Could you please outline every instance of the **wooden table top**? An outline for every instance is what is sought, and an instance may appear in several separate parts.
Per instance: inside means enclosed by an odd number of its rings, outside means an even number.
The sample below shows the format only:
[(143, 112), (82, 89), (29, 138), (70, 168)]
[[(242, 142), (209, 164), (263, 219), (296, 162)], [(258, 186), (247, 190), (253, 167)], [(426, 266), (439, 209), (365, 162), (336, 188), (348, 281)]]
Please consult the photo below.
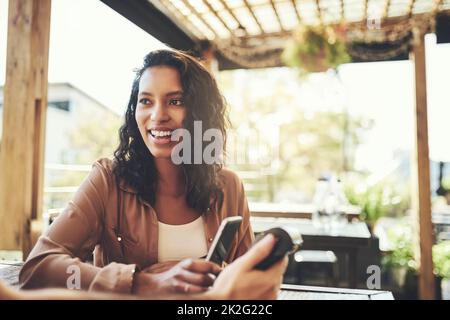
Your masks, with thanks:
[(14, 287), (18, 287), (19, 285), (18, 276), (23, 263), (19, 262), (14, 262), (4, 261), (0, 260), (0, 281), (2, 281), (8, 285)]
[[(260, 202), (249, 202), (249, 209), (252, 216), (257, 217), (267, 217), (290, 218), (302, 218), (311, 219), (312, 215), (316, 208), (313, 204), (301, 204)], [(351, 205), (341, 206), (341, 209), (346, 215), (349, 221), (353, 220), (358, 218), (361, 212), (361, 207)]]
[(394, 300), (392, 293), (388, 291), (354, 289), (338, 288), (327, 287), (305, 286), (282, 284), (281, 290), (278, 300)]

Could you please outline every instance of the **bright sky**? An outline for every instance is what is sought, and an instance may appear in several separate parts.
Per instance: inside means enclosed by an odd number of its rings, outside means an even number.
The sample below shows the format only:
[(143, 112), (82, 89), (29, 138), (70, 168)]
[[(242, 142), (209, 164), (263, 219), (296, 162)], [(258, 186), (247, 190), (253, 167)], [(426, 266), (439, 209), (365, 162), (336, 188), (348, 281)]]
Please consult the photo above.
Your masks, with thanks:
[[(70, 82), (120, 114), (124, 112), (130, 91), (134, 68), (139, 66), (144, 55), (151, 50), (164, 47), (161, 43), (134, 25), (98, 0), (57, 0), (52, 2), (49, 77), (49, 82)], [(318, 106), (322, 104), (334, 104), (336, 95), (330, 94), (329, 90), (343, 90), (345, 94), (338, 94), (340, 104), (346, 105), (352, 114), (362, 113), (375, 120), (375, 126), (368, 136), (366, 144), (358, 151), (360, 164), (373, 170), (383, 165), (392, 158), (393, 151), (399, 149), (410, 149), (413, 141), (413, 71), (411, 61), (396, 62), (366, 63), (343, 65), (339, 71), (344, 89), (329, 88), (323, 85), (321, 76), (313, 77), (301, 92), (302, 105)], [(448, 126), (450, 122), (450, 94), (448, 89), (450, 70), (450, 44), (440, 45), (434, 44), (434, 35), (429, 35), (427, 45), (427, 69), (429, 109), (429, 127), (431, 154), (433, 158), (450, 160), (450, 150), (447, 146)], [(6, 51), (7, 0), (0, 0), (0, 85), (4, 84)]]
[[(132, 69), (139, 67), (145, 54), (152, 50), (165, 47), (161, 43), (98, 0), (57, 0), (52, 2), (49, 65), (49, 82), (70, 82), (109, 107), (120, 113), (124, 112), (128, 99), (134, 74)], [(0, 84), (4, 84), (6, 47), (6, 35), (7, 13), (7, 0), (0, 0), (0, 65)]]
[[(367, 147), (374, 154), (385, 153), (382, 149), (408, 149), (412, 147), (414, 130), (414, 75), (412, 62), (407, 61), (393, 62), (350, 64), (343, 66), (340, 71), (344, 85), (349, 108), (353, 114), (360, 112), (373, 118), (376, 122), (376, 126), (370, 136), (372, 143), (368, 143)], [(448, 139), (448, 128), (450, 121), (450, 97), (449, 86), (450, 64), (450, 44), (436, 44), (436, 38), (434, 33), (426, 36), (427, 72), (428, 118), (430, 149), (430, 157), (436, 161), (450, 161), (450, 151)], [(367, 153), (369, 150), (359, 150)], [(376, 157), (374, 161), (381, 160)]]

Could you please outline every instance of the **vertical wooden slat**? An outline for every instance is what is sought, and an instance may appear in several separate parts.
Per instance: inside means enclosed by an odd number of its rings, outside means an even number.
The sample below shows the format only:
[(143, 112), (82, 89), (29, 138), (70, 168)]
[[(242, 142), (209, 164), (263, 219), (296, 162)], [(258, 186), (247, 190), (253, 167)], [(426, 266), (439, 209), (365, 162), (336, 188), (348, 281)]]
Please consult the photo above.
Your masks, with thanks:
[(193, 23), (188, 19), (188, 17), (183, 14), (177, 7), (173, 5), (170, 0), (162, 0), (161, 3), (164, 6), (174, 13), (182, 22), (183, 23), (187, 25), (190, 31), (195, 33), (195, 35), (199, 38), (207, 38), (206, 34), (205, 34)]
[(284, 28), (279, 14), (275, 4), (273, 0), (271, 0), (270, 3), (273, 11), (275, 15), (279, 25), (281, 32), (285, 31), (284, 30)]
[[(31, 27), (33, 3), (29, 1), (10, 1), (8, 17), (7, 62), (4, 98), (2, 145), (0, 159), (0, 222), (0, 248), (6, 250), (17, 250), (21, 249), (22, 240), (25, 224), (31, 213), (31, 181), (32, 159), (33, 119), (33, 113), (30, 106), (34, 103), (33, 96), (34, 88), (31, 63)], [(20, 136), (21, 143), (18, 142)]]
[(42, 205), (44, 181), (45, 143), (45, 133), (47, 109), (48, 75), (49, 42), (50, 28), (51, 0), (40, 0), (34, 2), (35, 8), (33, 15), (33, 27), (32, 46), (34, 62), (33, 63), (36, 77), (35, 94), (35, 116), (34, 155), (33, 184), (32, 219), (42, 218)]
[(221, 3), (226, 10), (233, 18), (236, 22), (238, 26), (242, 27), (244, 29), (242, 30), (246, 35), (247, 33), (247, 32), (244, 26), (237, 17), (231, 9), (224, 0), (220, 0)]
[(202, 57), (201, 62), (204, 67), (214, 76), (217, 72), (217, 61), (214, 48), (212, 46), (201, 52)]
[(301, 18), (300, 13), (298, 8), (297, 3), (295, 0), (291, 0), (291, 3), (294, 10), (297, 18), (298, 24), (300, 24), (302, 19)]
[(340, 0), (340, 22), (343, 23), (345, 22), (345, 11), (344, 0)]
[(234, 32), (230, 28), (227, 24), (218, 13), (214, 8), (207, 0), (203, 0), (203, 3), (208, 7), (209, 11), (213, 13), (214, 15), (227, 30), (230, 34), (231, 35), (233, 35)]
[(320, 4), (321, 4), (320, 0), (316, 0), (316, 7), (317, 15), (320, 25), (323, 25), (323, 17), (322, 10)]
[(262, 34), (266, 33), (265, 32), (260, 22), (254, 12), (251, 6), (248, 2), (247, 0), (243, 0), (244, 3), (249, 12), (252, 16), (254, 20), (258, 26), (261, 33)]
[(369, 12), (368, 13), (369, 8), (368, 4), (368, 0), (365, 0), (364, 3), (364, 15), (363, 20), (367, 20)]
[(42, 207), (45, 116), (47, 100), (48, 41), (49, 37), (51, 0), (11, 0), (9, 4), (6, 78), (4, 96), (2, 146), (0, 154), (0, 218), (0, 249), (9, 250), (22, 250), (25, 258), (31, 248), (31, 218), (39, 216)]
[(413, 12), (414, 6), (416, 1), (414, 0), (409, 0), (409, 2), (407, 10), (407, 14), (410, 18), (413, 14)]
[(416, 33), (413, 48), (413, 56), (415, 75), (415, 108), (416, 142), (416, 162), (414, 166), (416, 171), (412, 177), (416, 179), (413, 197), (417, 199), (417, 205), (414, 209), (416, 216), (416, 224), (418, 232), (419, 247), (417, 252), (420, 265), (419, 274), (419, 297), (422, 299), (435, 299), (435, 283), (433, 271), (432, 251), (433, 241), (431, 214), (431, 205), (429, 156), (428, 139), (427, 108), (426, 71), (424, 35)]
[(432, 9), (434, 13), (438, 12), (443, 0), (434, 0), (434, 4), (433, 9)]
[(391, 4), (391, 0), (386, 0), (386, 2), (383, 14), (383, 20), (386, 20), (388, 17), (389, 12)]
[(218, 35), (214, 28), (206, 21), (203, 17), (195, 8), (190, 2), (186, 0), (182, 0), (182, 1), (187, 8), (191, 11), (191, 13), (195, 15), (202, 23), (204, 25), (213, 33), (215, 37), (218, 37)]

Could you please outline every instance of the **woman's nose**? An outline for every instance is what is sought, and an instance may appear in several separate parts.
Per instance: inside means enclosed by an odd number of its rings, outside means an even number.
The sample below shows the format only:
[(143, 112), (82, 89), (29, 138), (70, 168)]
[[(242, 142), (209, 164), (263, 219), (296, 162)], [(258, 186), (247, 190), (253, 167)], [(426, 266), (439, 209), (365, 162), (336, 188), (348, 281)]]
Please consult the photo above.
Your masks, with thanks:
[(157, 102), (152, 109), (151, 114), (151, 120), (155, 122), (162, 122), (168, 120), (168, 116), (166, 112), (164, 104), (160, 102)]

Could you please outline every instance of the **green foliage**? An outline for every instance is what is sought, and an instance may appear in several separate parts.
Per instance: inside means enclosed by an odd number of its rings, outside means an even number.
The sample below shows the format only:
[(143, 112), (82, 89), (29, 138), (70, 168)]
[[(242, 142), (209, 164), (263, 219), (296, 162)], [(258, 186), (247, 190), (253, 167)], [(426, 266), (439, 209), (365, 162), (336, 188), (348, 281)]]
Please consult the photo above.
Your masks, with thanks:
[(436, 274), (441, 277), (445, 279), (450, 279), (450, 240), (446, 240), (448, 241), (443, 241), (433, 246), (433, 261)]
[[(417, 272), (417, 265), (414, 254), (414, 247), (413, 228), (410, 222), (405, 222), (388, 229), (388, 240), (392, 247), (392, 252), (391, 252), (383, 258), (382, 263), (385, 268), (394, 269), (399, 269), (403, 268), (410, 272)], [(450, 279), (450, 240), (447, 240), (434, 245), (432, 249), (432, 256), (434, 267), (434, 273), (439, 276), (445, 279)]]
[(414, 257), (413, 236), (413, 231), (412, 227), (410, 223), (402, 223), (389, 229), (387, 234), (388, 240), (392, 248), (392, 252), (391, 252), (383, 258), (382, 263), (385, 268), (394, 269), (404, 268), (411, 272), (417, 272), (417, 264)]
[(450, 190), (450, 179), (448, 178), (444, 178), (442, 182), (443, 187), (448, 190)]
[(295, 31), (292, 40), (289, 41), (282, 55), (283, 62), (288, 66), (299, 68), (303, 72), (323, 72), (330, 68), (335, 68), (341, 64), (350, 62), (351, 59), (347, 51), (347, 47), (345, 42), (339, 35), (339, 30), (330, 27), (318, 26), (306, 26), (300, 25)]
[(355, 184), (351, 185), (347, 184), (344, 189), (346, 196), (351, 204), (359, 206), (361, 209), (361, 218), (370, 225), (373, 226), (380, 217), (387, 216), (402, 216), (410, 206), (409, 195), (407, 192), (398, 190), (397, 185), (392, 182), (384, 180), (372, 186), (360, 188), (360, 191), (356, 188)]

